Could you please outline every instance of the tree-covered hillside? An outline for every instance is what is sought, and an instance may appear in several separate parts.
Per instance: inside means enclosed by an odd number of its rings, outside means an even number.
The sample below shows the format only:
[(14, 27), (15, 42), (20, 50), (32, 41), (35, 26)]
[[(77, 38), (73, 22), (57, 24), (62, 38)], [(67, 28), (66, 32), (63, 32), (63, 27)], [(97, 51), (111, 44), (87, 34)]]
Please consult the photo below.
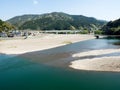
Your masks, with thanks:
[(9, 32), (7, 31), (11, 30), (16, 28), (12, 25), (8, 23), (1, 20), (0, 21), (0, 33), (3, 32)]
[(105, 26), (104, 25), (102, 29), (104, 33), (104, 34), (109, 35), (120, 35), (120, 19), (117, 20), (108, 22)]
[(95, 18), (82, 16), (83, 15), (71, 15), (64, 13), (58, 12), (60, 13), (56, 12), (51, 13), (39, 15), (28, 15), (18, 16), (13, 18), (7, 21), (14, 25), (19, 29), (23, 30), (25, 29), (40, 30), (75, 30), (73, 29), (82, 30), (86, 29), (89, 30), (94, 29), (98, 29), (106, 23), (105, 21), (96, 20)]

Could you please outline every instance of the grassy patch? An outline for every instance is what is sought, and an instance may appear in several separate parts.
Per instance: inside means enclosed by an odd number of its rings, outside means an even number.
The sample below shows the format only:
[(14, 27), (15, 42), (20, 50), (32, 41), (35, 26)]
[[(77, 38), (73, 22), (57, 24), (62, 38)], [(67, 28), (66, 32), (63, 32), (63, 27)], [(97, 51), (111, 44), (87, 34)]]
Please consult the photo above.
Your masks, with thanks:
[(72, 42), (70, 41), (64, 41), (63, 44), (72, 44)]

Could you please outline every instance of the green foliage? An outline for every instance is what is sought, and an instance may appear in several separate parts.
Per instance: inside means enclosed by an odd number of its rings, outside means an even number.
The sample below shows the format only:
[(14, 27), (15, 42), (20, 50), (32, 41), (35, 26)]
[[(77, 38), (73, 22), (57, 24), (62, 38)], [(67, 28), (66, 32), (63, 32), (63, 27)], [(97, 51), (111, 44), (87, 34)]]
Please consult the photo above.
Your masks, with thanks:
[(108, 22), (102, 29), (104, 34), (109, 35), (120, 35), (120, 19), (117, 20)]
[(76, 30), (76, 28), (75, 27), (71, 25), (70, 28), (70, 30)]
[(93, 32), (96, 34), (102, 34), (104, 32), (101, 30), (97, 30)]
[(3, 32), (8, 32), (13, 29), (14, 29), (16, 28), (12, 25), (8, 23), (1, 20), (0, 21), (0, 33)]
[(80, 15), (71, 15), (63, 13), (53, 12), (54, 13), (50, 13), (41, 15), (28, 15), (18, 16), (13, 18), (7, 21), (9, 22), (16, 26), (17, 28), (22, 30), (26, 29), (37, 30), (79, 30), (80, 28), (80, 31), (82, 27), (83, 29), (86, 28), (89, 30), (92, 28), (93, 28), (93, 24), (95, 28), (96, 27), (102, 26), (102, 25), (106, 22), (97, 20), (94, 18), (87, 17)]
[(84, 30), (80, 33), (83, 34), (89, 34), (89, 30)]

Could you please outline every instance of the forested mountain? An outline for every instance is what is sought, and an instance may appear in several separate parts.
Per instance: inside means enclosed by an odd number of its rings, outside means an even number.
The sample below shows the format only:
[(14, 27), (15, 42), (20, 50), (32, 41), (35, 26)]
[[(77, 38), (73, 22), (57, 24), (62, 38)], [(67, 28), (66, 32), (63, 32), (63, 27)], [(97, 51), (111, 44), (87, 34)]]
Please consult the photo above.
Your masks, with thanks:
[(108, 22), (105, 26), (104, 25), (102, 29), (104, 34), (111, 35), (120, 35), (120, 19), (117, 20)]
[(8, 23), (1, 20), (0, 21), (0, 33), (3, 32), (9, 32), (7, 31), (11, 30), (16, 28), (12, 25)]
[(18, 16), (13, 18), (7, 21), (14, 25), (19, 29), (24, 30), (24, 29), (39, 30), (70, 30), (79, 29), (77, 30), (81, 29), (79, 30), (86, 29), (90, 30), (93, 29), (97, 29), (104, 25), (107, 22), (99, 20), (98, 20), (94, 18), (90, 17), (88, 17), (80, 15), (71, 15), (64, 13), (59, 12), (55, 12), (46, 14), (38, 15), (28, 15)]

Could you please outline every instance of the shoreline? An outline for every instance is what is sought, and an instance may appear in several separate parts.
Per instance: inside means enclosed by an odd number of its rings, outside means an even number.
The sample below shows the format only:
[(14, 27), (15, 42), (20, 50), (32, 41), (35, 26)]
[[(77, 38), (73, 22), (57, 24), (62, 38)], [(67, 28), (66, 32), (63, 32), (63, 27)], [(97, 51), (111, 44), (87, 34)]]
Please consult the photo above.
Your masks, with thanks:
[(79, 58), (87, 56), (87, 57), (90, 56), (95, 55), (95, 57), (91, 58), (80, 59), (72, 61), (70, 65), (69, 66), (70, 68), (78, 70), (82, 70), (93, 71), (101, 71), (120, 72), (120, 56), (117, 55), (117, 56), (104, 56), (104, 54), (112, 54), (116, 53), (120, 53), (120, 49), (107, 49), (105, 50), (96, 50), (85, 52), (74, 54), (73, 55), (74, 59), (75, 57)]
[[(47, 34), (36, 37), (31, 38), (31, 37), (27, 39), (20, 39), (14, 40), (16, 39), (10, 40), (4, 40), (0, 41), (0, 53), (2, 54), (14, 56), (19, 56), (33, 60), (39, 62), (45, 62), (43, 61), (39, 61), (39, 58), (44, 58), (44, 57), (48, 58), (44, 55), (42, 57), (42, 54), (38, 52), (40, 52), (49, 49), (58, 47), (82, 41), (93, 39), (95, 39), (96, 38), (92, 35), (58, 35), (50, 34)], [(118, 55), (116, 56), (112, 55), (112, 54), (116, 53), (120, 53), (120, 49), (103, 49), (99, 50), (93, 50), (85, 52), (75, 53), (74, 54), (70, 52), (71, 53), (67, 53), (51, 54), (49, 55), (51, 58), (52, 59), (59, 57), (60, 61), (59, 60), (54, 62), (54, 60), (51, 62), (46, 62), (44, 63), (49, 64), (53, 66), (57, 66), (68, 65), (64, 67), (67, 67), (71, 69), (81, 70), (94, 71), (105, 71), (116, 72), (120, 72), (120, 56)], [(105, 56), (108, 55), (109, 55), (110, 53), (111, 55), (109, 56)], [(36, 59), (36, 60), (33, 59), (37, 58)], [(63, 58), (60, 58), (61, 57)], [(66, 60), (63, 60), (64, 59)]]
[(63, 35), (57, 34), (59, 35), (51, 34), (41, 34), (41, 36), (37, 37), (30, 37), (27, 39), (20, 39), (14, 40), (16, 39), (10, 40), (1, 40), (0, 43), (0, 53), (8, 55), (19, 55), (31, 52), (40, 51), (44, 50), (58, 47), (63, 46), (65, 45), (74, 43), (87, 40), (93, 39), (96, 38), (92, 35), (80, 35), (82, 34), (78, 35), (80, 34)]

